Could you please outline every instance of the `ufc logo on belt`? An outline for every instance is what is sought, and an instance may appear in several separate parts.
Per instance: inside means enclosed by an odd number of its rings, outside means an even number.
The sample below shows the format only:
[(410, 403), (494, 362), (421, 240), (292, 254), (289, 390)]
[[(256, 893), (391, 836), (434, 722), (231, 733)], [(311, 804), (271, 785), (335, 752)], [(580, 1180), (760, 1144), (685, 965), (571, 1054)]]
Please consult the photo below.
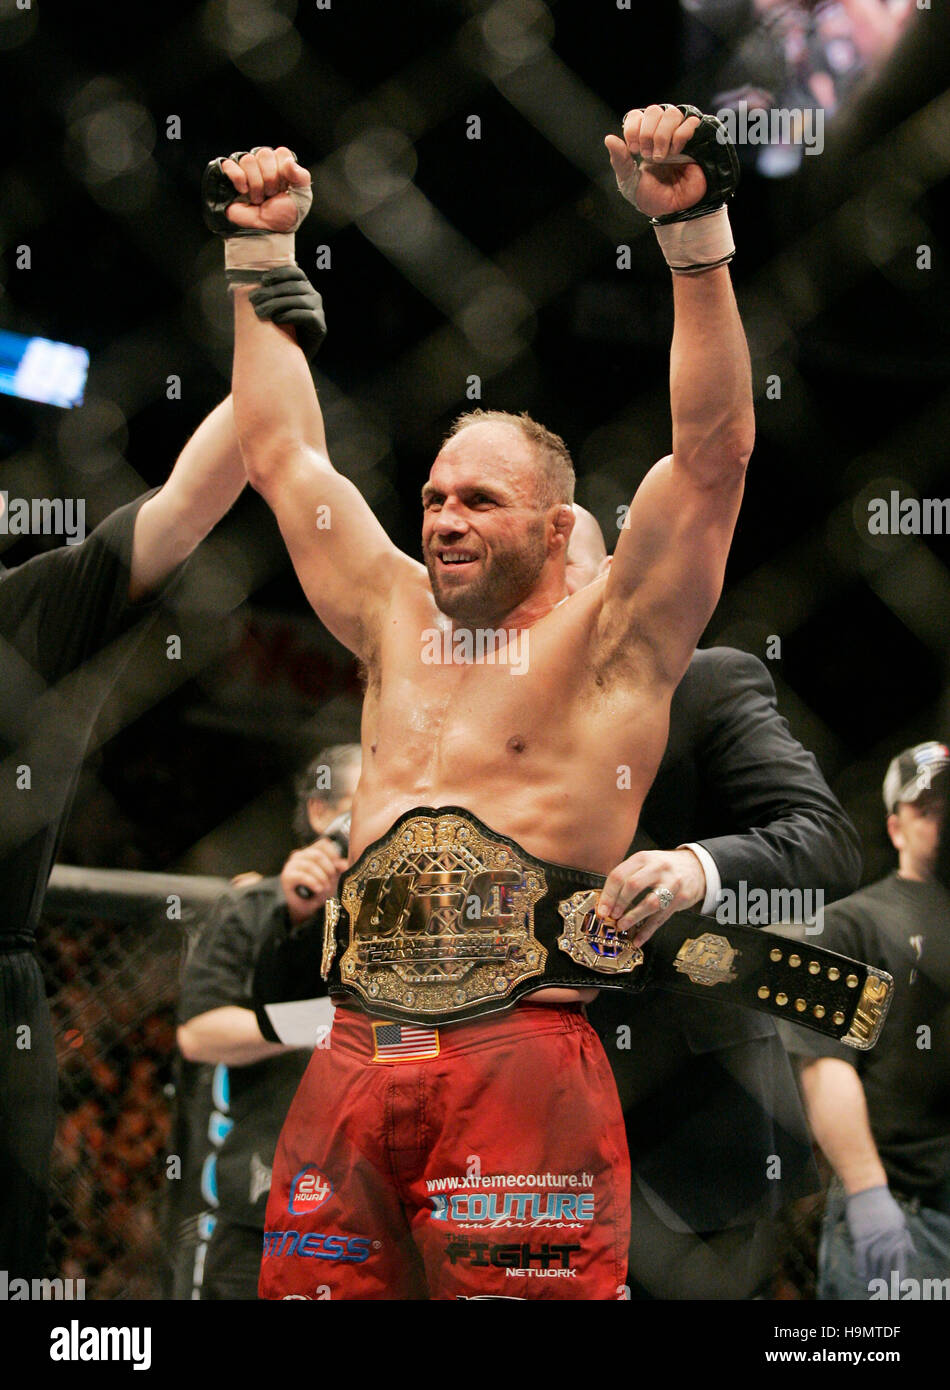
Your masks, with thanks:
[[(463, 870), (401, 873), (367, 879), (354, 931), (355, 937), (402, 935), (411, 937), (438, 933), (451, 926), (500, 930), (513, 925), (512, 892), (522, 884), (520, 873), (509, 870), (491, 870), (474, 873)], [(433, 923), (436, 912), (440, 919)]]

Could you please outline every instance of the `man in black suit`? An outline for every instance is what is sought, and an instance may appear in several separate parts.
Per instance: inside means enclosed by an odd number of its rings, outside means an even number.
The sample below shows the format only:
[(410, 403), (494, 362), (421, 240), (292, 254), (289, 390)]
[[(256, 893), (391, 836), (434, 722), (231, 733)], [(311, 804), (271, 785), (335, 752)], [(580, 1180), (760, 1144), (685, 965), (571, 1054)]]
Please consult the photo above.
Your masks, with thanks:
[[(744, 1298), (766, 1290), (774, 1265), (774, 1217), (789, 1200), (817, 1188), (817, 1174), (794, 1076), (771, 1018), (730, 1005), (651, 990), (635, 998), (605, 989), (588, 1009), (612, 1064), (625, 1114), (633, 1177), (633, 1236), (628, 1277), (632, 1298)], [(733, 648), (698, 650), (672, 700), (668, 747), (643, 808), (632, 855), (610, 877), (650, 889), (635, 910), (644, 940), (675, 910), (715, 913), (721, 889), (747, 898), (752, 889), (820, 888), (828, 901), (851, 893), (861, 874), (858, 835), (822, 777), (814, 758), (793, 737), (776, 707), (775, 689), (766, 668), (756, 658)], [(569, 554), (569, 585), (580, 587), (609, 562), (596, 520), (580, 508)], [(655, 888), (665, 888), (674, 896), (665, 910), (656, 911)]]

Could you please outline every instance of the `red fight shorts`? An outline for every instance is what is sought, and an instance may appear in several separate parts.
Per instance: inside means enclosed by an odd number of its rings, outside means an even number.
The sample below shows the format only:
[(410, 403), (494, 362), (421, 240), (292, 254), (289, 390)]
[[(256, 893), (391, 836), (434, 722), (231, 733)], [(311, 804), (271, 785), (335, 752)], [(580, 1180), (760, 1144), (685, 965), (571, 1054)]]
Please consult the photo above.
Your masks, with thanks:
[(316, 1049), (286, 1119), (278, 1144), (267, 1211), (260, 1288), (262, 1298), (385, 1300), (486, 1298), (612, 1300), (624, 1298), (629, 1232), (630, 1171), (622, 1113), (609, 1064), (581, 1006), (521, 1005), (503, 1014), (438, 1029), (375, 1020), (350, 1004), (336, 1008), (329, 1049)]

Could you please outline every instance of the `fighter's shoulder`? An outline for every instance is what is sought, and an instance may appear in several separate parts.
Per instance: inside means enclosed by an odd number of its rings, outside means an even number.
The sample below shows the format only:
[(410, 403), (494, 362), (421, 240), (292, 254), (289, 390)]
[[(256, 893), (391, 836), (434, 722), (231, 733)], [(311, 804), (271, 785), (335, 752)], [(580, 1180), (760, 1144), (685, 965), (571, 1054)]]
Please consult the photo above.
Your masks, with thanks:
[(398, 552), (403, 563), (393, 569), (390, 597), (397, 610), (409, 616), (430, 617), (437, 615), (439, 611), (436, 604), (429, 575), (426, 566), (402, 552)]

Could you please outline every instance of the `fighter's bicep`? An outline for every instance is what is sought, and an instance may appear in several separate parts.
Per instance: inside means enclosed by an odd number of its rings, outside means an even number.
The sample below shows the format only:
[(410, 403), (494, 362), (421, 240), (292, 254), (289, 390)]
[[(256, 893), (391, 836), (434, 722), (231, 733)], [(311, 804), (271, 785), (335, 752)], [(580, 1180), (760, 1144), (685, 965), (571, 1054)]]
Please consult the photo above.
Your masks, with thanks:
[(351, 481), (336, 471), (325, 457), (310, 449), (298, 449), (287, 457), (281, 470), (263, 493), (276, 518), (303, 591), (319, 617), (338, 640), (360, 656), (365, 656), (366, 634), (376, 626), (383, 605), (403, 569), (414, 568), (412, 561), (392, 543), (362, 495)]
[(630, 640), (649, 648), (662, 679), (678, 681), (718, 601), (743, 489), (742, 477), (736, 474), (713, 486), (700, 486), (675, 466), (671, 455), (652, 468), (636, 493), (622, 528), (605, 587), (603, 623), (610, 632), (627, 632)]

